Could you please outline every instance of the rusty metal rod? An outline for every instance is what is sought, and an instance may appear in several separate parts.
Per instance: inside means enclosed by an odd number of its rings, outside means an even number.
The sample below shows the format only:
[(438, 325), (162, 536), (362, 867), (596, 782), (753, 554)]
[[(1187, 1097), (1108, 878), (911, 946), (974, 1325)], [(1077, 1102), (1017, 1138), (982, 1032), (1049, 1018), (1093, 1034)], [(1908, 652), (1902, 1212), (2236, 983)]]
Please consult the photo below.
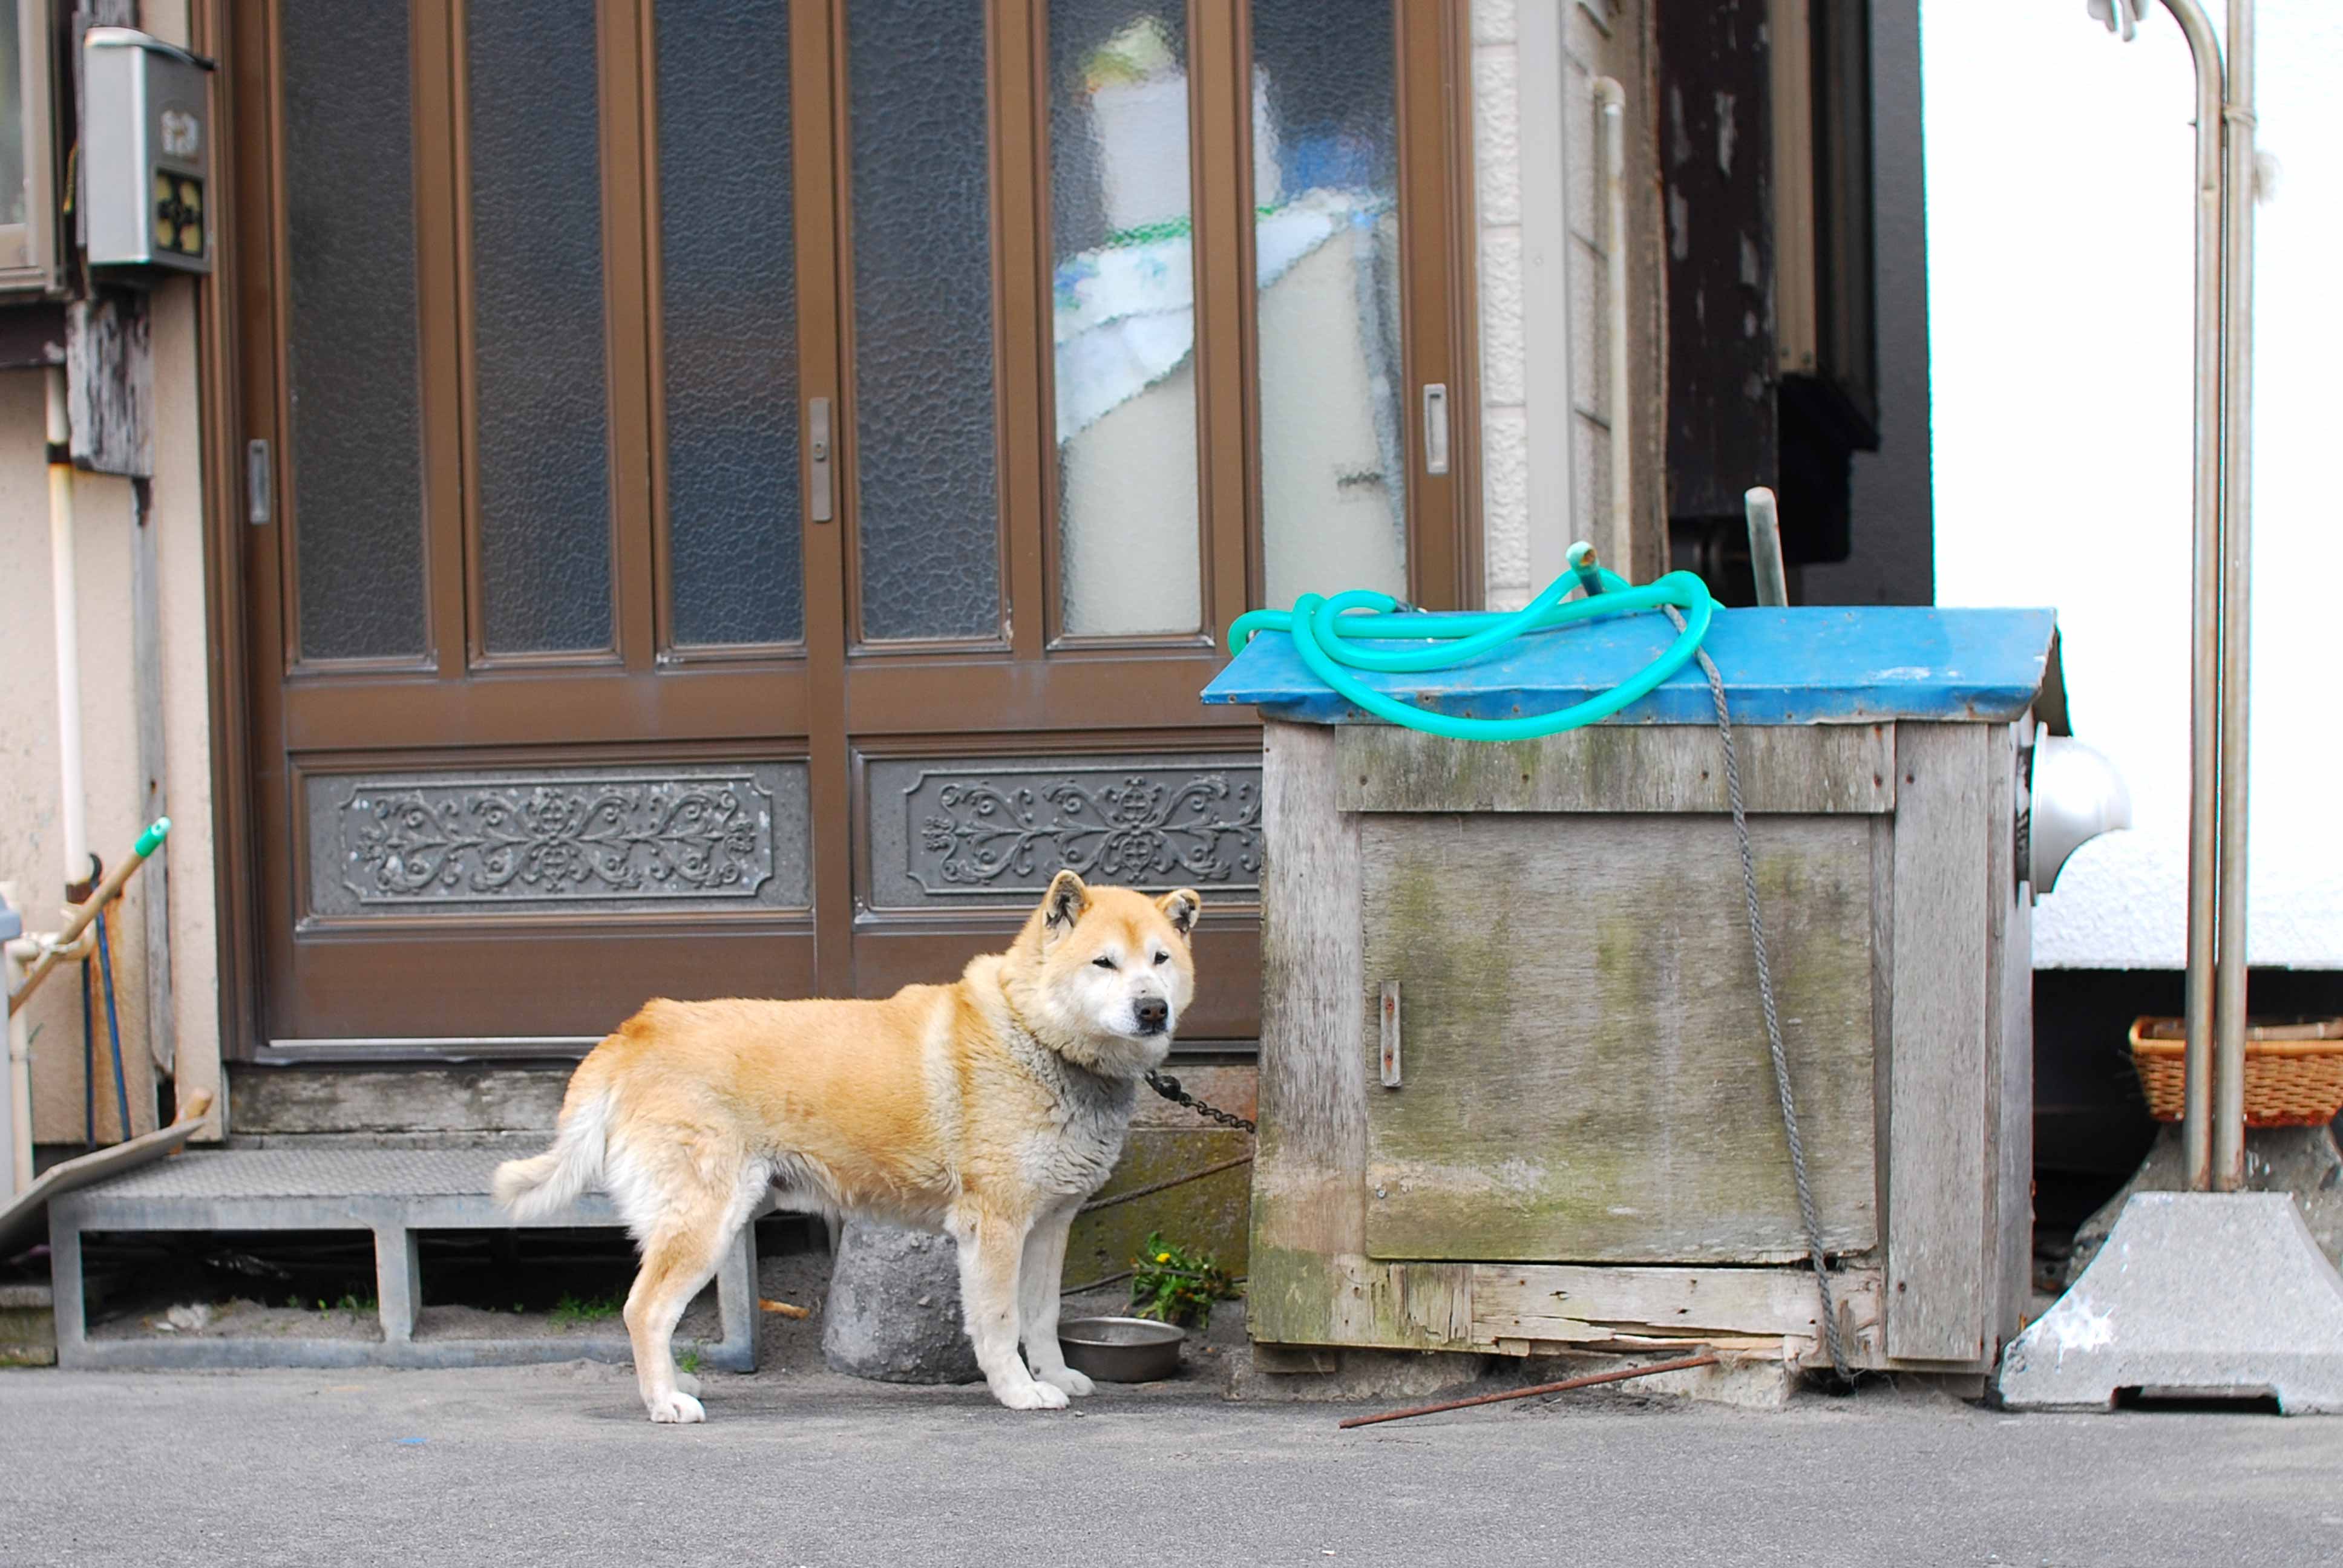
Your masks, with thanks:
[(1497, 1392), (1341, 1421), (1337, 1430), (1344, 1430), (1477, 1406), (1572, 1391), (1661, 1373), (1718, 1364), (1719, 1357), (1713, 1352), (1696, 1356), (1634, 1368), (1612, 1371), (1518, 1390)]

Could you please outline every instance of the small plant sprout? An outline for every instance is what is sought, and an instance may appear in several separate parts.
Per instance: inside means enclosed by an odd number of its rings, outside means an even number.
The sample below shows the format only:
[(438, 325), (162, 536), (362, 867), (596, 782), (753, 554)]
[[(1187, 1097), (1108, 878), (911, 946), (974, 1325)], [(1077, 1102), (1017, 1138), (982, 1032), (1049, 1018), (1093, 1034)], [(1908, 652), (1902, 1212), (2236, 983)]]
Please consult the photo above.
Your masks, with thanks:
[(617, 1298), (608, 1296), (580, 1299), (566, 1292), (556, 1302), (549, 1314), (550, 1322), (557, 1326), (590, 1323), (606, 1321), (618, 1315), (620, 1310), (620, 1303)]
[(1151, 1233), (1134, 1261), (1131, 1299), (1134, 1313), (1181, 1326), (1193, 1326), (1208, 1316), (1212, 1303), (1239, 1296), (1233, 1278), (1218, 1266), (1213, 1257), (1165, 1240), (1160, 1233)]

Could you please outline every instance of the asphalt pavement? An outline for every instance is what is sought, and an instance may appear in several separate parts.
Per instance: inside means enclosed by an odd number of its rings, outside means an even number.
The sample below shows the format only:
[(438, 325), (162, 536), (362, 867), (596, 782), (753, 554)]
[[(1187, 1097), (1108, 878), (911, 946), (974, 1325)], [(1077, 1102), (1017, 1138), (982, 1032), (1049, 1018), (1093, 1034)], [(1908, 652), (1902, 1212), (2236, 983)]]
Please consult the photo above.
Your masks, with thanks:
[(2299, 1564), (2343, 1562), (2343, 1420), (2214, 1413), (2016, 1416), (1965, 1405), (1931, 1391), (1885, 1388), (1767, 1412), (1586, 1396), (1507, 1404), (1344, 1433), (1334, 1426), (1344, 1407), (1228, 1402), (1203, 1387), (1102, 1392), (1068, 1413), (1010, 1413), (973, 1388), (903, 1390), (824, 1373), (708, 1379), (706, 1425), (655, 1428), (644, 1419), (625, 1369), (574, 1365), (431, 1372), (0, 1373), (0, 1564)]

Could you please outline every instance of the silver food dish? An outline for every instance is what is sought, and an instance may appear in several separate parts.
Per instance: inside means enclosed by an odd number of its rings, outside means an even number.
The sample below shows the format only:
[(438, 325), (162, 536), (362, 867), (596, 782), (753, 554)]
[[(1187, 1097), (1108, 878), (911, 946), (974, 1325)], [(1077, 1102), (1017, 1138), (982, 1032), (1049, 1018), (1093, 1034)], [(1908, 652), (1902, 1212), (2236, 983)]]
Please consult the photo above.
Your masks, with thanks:
[(1059, 1336), (1068, 1365), (1097, 1380), (1122, 1382), (1145, 1382), (1176, 1376), (1185, 1332), (1177, 1326), (1153, 1321), (1127, 1317), (1094, 1317), (1071, 1320), (1061, 1324)]

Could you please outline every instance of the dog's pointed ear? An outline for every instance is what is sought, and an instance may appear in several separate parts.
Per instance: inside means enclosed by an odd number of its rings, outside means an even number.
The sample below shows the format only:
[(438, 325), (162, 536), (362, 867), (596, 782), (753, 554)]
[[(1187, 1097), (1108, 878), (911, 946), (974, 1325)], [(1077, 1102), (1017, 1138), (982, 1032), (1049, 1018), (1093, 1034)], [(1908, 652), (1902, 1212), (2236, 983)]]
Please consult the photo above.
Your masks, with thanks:
[(1157, 906), (1176, 931), (1185, 938), (1191, 933), (1201, 913), (1202, 902), (1200, 895), (1194, 890), (1180, 889), (1166, 894), (1157, 900)]
[(1054, 940), (1071, 929), (1089, 906), (1088, 890), (1080, 876), (1069, 868), (1057, 872), (1043, 897), (1041, 906), (1045, 940)]

